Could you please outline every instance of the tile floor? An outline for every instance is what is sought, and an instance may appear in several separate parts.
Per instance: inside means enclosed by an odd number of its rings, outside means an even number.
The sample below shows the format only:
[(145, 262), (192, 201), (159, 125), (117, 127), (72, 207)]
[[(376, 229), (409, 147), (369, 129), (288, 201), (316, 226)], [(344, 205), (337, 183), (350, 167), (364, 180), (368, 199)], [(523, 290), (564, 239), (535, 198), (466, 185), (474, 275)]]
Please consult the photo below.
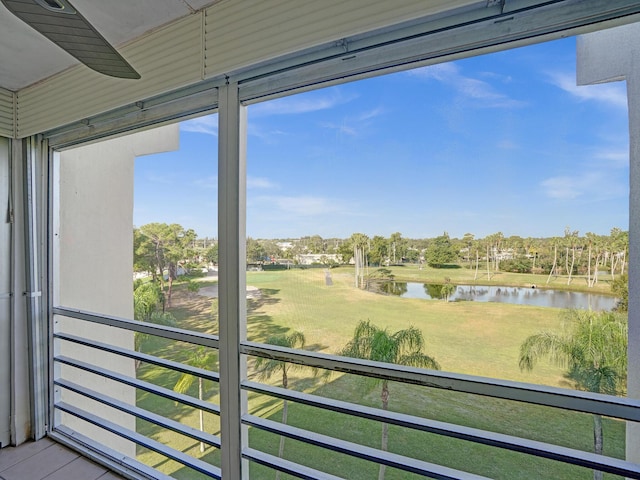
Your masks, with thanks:
[(47, 438), (34, 442), (28, 442), (17, 447), (8, 447), (0, 450), (0, 480), (122, 480), (122, 477), (110, 472), (104, 467), (95, 463), (62, 445)]

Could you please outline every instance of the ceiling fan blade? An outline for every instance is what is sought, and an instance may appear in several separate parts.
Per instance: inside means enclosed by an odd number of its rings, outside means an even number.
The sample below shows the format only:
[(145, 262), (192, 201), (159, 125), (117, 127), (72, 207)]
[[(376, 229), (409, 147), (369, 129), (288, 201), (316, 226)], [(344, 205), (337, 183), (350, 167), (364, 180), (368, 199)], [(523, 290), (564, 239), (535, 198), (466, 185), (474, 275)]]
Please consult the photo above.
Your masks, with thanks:
[(120, 78), (137, 79), (142, 78), (135, 70), (73, 6), (66, 0), (1, 0), (7, 9), (30, 26), (90, 68), (102, 74)]

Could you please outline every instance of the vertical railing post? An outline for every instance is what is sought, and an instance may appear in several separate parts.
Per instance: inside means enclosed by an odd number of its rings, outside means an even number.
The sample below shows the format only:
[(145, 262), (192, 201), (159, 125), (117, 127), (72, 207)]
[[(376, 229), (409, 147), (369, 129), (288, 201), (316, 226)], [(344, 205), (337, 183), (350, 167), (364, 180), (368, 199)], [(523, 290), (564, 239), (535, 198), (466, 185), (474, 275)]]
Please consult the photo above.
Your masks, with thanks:
[(32, 436), (36, 441), (46, 434), (48, 419), (49, 397), (48, 390), (48, 349), (49, 348), (47, 318), (43, 311), (42, 294), (42, 265), (43, 244), (40, 230), (43, 226), (44, 212), (42, 175), (43, 159), (47, 155), (41, 142), (34, 137), (24, 140), (24, 161), (24, 222), (26, 286), (22, 295), (25, 300), (29, 333), (30, 384), (31, 407), (31, 424)]
[[(640, 398), (640, 110), (640, 67), (636, 66), (631, 74), (627, 76), (627, 83), (629, 111), (630, 146), (630, 191), (629, 214), (629, 251), (628, 296), (628, 395), (633, 398)], [(640, 424), (627, 422), (626, 460), (640, 463)]]
[(219, 277), (220, 389), (222, 458), (220, 463), (224, 479), (248, 479), (248, 466), (242, 459), (242, 450), (247, 441), (247, 435), (241, 424), (241, 417), (247, 410), (246, 393), (241, 390), (240, 383), (246, 376), (246, 360), (240, 353), (240, 342), (246, 339), (246, 151), (246, 110), (239, 102), (237, 83), (230, 83), (219, 88), (218, 197)]
[[(585, 85), (615, 81), (626, 78), (629, 122), (629, 229), (628, 282), (628, 349), (627, 394), (630, 398), (640, 399), (640, 201), (640, 68), (638, 64), (638, 52), (630, 46), (637, 44), (640, 37), (640, 24), (636, 23), (616, 28), (599, 31), (578, 37), (577, 46), (577, 75), (578, 85)], [(640, 424), (633, 422), (627, 422), (626, 435), (626, 460), (640, 463)]]
[(60, 247), (60, 224), (60, 152), (51, 151), (49, 156), (47, 181), (48, 189), (48, 241), (47, 245), (48, 269), (48, 287), (47, 291), (48, 305), (47, 316), (50, 324), (51, 336), (50, 343), (49, 368), (50, 390), (49, 394), (50, 430), (53, 430), (61, 424), (61, 412), (53, 407), (63, 399), (60, 387), (52, 384), (56, 380), (61, 378), (61, 365), (52, 359), (60, 354), (60, 339), (53, 339), (53, 334), (60, 332), (60, 321), (52, 312), (53, 307), (59, 305), (59, 287), (60, 259), (59, 251)]

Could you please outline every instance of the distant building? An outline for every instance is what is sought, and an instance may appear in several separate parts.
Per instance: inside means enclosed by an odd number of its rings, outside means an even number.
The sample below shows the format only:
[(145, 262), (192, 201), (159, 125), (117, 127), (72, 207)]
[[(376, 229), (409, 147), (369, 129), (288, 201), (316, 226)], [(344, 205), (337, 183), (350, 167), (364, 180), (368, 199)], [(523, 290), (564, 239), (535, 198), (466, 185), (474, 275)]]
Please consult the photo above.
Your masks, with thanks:
[(299, 254), (295, 256), (299, 264), (305, 265), (309, 265), (319, 263), (339, 263), (339, 258), (338, 254)]
[(292, 242), (286, 241), (288, 242), (277, 242), (276, 244), (280, 249), (283, 252), (293, 248), (293, 242)]

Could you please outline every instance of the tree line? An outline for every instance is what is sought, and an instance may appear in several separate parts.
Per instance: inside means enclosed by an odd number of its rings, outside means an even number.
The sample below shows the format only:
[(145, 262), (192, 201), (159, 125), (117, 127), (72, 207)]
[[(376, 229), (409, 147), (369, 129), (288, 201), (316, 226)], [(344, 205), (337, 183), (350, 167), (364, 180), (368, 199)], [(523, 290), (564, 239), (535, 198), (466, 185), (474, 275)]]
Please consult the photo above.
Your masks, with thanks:
[[(316, 254), (328, 265), (353, 263), (358, 271), (364, 271), (365, 266), (379, 267), (410, 263), (427, 265), (438, 268), (454, 264), (475, 270), (476, 278), (484, 274), (489, 278), (497, 271), (520, 273), (546, 274), (548, 278), (566, 276), (568, 285), (576, 274), (586, 276), (589, 287), (597, 284), (602, 272), (606, 271), (613, 280), (626, 272), (628, 245), (628, 232), (614, 227), (607, 236), (589, 232), (582, 234), (567, 227), (562, 235), (544, 238), (538, 237), (505, 236), (501, 231), (479, 238), (469, 232), (458, 238), (452, 238), (446, 232), (433, 238), (413, 239), (396, 232), (387, 237), (380, 235), (369, 236), (362, 233), (353, 233), (349, 238), (324, 238), (319, 235), (305, 236), (294, 239), (256, 239), (248, 236), (246, 243), (247, 263), (289, 262), (295, 263), (301, 254)], [(212, 238), (199, 239), (195, 231), (176, 224), (151, 223), (134, 229), (134, 267), (136, 271), (147, 271), (163, 286), (167, 280), (170, 300), (171, 283), (176, 277), (179, 265), (202, 262), (218, 264), (218, 242)]]
[(324, 239), (318, 235), (303, 237), (299, 239), (247, 239), (247, 258), (250, 263), (275, 259), (295, 259), (296, 255), (307, 253), (336, 256), (340, 263), (366, 264), (372, 266), (386, 266), (407, 263), (423, 263), (436, 268), (456, 263), (488, 273), (499, 271), (542, 274), (554, 276), (566, 275), (570, 284), (574, 275), (586, 275), (590, 286), (595, 285), (601, 272), (606, 269), (613, 276), (624, 274), (627, 264), (628, 232), (614, 227), (607, 236), (588, 232), (583, 235), (567, 226), (563, 235), (543, 238), (537, 237), (505, 236), (501, 231), (479, 238), (468, 232), (461, 238), (452, 238), (446, 232), (434, 238), (414, 239), (403, 237), (399, 231), (385, 237), (380, 235), (368, 236), (362, 233), (354, 233), (347, 239), (334, 238)]

